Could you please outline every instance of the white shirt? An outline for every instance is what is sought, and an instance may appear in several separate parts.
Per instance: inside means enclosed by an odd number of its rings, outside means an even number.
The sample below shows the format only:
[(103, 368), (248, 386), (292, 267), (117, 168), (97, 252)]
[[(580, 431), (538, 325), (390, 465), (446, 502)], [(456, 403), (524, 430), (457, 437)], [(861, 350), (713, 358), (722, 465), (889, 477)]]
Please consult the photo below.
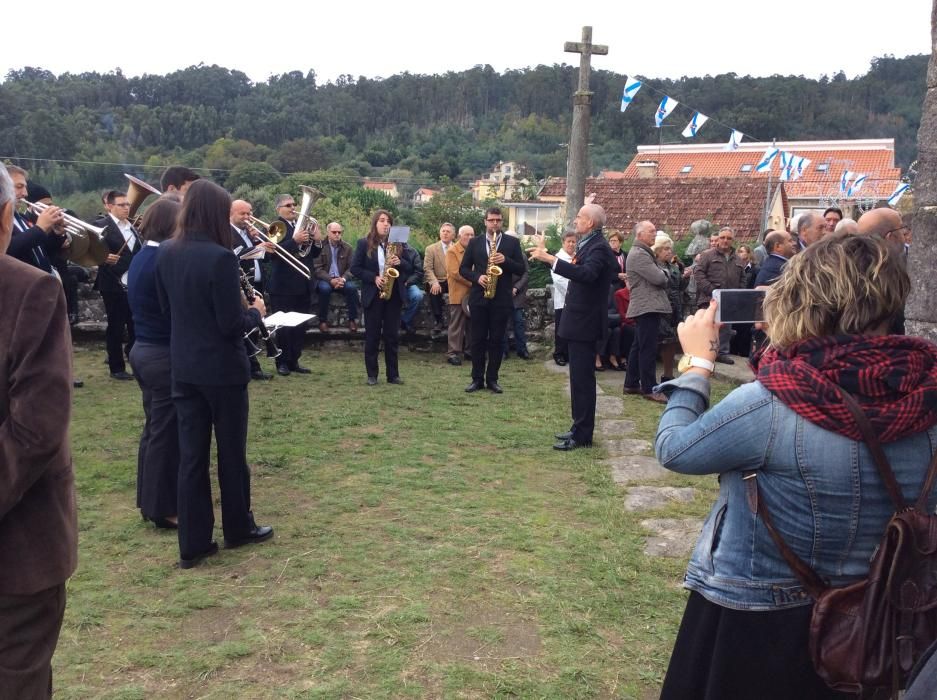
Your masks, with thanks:
[[(116, 218), (113, 214), (108, 214), (117, 226), (124, 238), (128, 250), (132, 252), (137, 242), (135, 232), (130, 221), (126, 219), (122, 222)], [(121, 276), (120, 281), (125, 290), (127, 289), (129, 276), (129, 270)]]
[[(551, 275), (553, 282), (553, 304), (555, 310), (564, 308), (565, 304), (565, 298), (569, 281), (568, 278), (562, 276), (551, 270)], [(563, 249), (560, 249), (555, 258), (571, 263), (573, 258)]]

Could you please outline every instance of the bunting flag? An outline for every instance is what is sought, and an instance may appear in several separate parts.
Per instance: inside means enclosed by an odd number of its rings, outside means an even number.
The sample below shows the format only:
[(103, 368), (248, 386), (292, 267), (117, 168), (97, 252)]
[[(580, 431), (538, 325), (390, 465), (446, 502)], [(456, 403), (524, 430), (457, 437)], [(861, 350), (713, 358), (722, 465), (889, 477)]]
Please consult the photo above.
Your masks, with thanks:
[(694, 114), (686, 128), (682, 131), (682, 136), (686, 138), (691, 138), (695, 137), (698, 131), (709, 118), (697, 111)]
[(725, 150), (733, 151), (738, 149), (744, 134), (740, 131), (733, 129), (728, 142), (725, 147)]
[(900, 183), (896, 189), (889, 197), (887, 201), (890, 206), (896, 206), (898, 202), (906, 191), (910, 188), (908, 183)]
[(769, 148), (764, 153), (761, 159), (754, 169), (757, 172), (762, 172), (769, 171), (774, 160), (780, 152), (778, 148)]
[(796, 156), (789, 152), (782, 152), (780, 155), (780, 166), (781, 170), (780, 179), (782, 181), (790, 181), (794, 172), (794, 163)]
[(659, 129), (664, 120), (675, 108), (679, 103), (675, 100), (672, 99), (667, 96), (664, 96), (659, 106), (655, 115), (655, 126)]
[(631, 103), (642, 86), (642, 82), (638, 80), (633, 80), (630, 76), (626, 76), (626, 79), (623, 92), (620, 111), (624, 112)]
[(857, 194), (864, 184), (864, 183), (867, 178), (867, 174), (863, 174), (856, 177), (852, 184), (849, 188), (847, 195), (847, 197), (851, 198)]
[(793, 180), (799, 179), (805, 172), (807, 167), (812, 161), (805, 157), (799, 157), (795, 162), (793, 176)]
[(841, 177), (840, 190), (841, 196), (846, 196), (848, 189), (850, 181), (855, 177), (855, 173), (845, 169)]

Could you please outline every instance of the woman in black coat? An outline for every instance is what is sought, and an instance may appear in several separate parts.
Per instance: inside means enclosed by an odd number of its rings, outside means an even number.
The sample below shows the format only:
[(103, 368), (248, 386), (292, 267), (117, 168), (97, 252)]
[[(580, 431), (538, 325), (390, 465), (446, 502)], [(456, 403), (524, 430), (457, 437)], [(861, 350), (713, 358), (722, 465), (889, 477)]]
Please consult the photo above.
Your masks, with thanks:
[(249, 308), (240, 286), (240, 269), (236, 255), (231, 251), (230, 196), (221, 188), (206, 180), (195, 181), (187, 191), (174, 238), (161, 246), (157, 261), (157, 288), (161, 304), (171, 317), (170, 350), (174, 399), (179, 429), (180, 463), (179, 471), (178, 524), (181, 568), (190, 568), (219, 549), (212, 539), (214, 516), (209, 471), (211, 433), (215, 430), (224, 540), (228, 548), (269, 539), (274, 534), (271, 527), (256, 525), (251, 511), (250, 478), (246, 455), (250, 369), (243, 343), (244, 335), (261, 323), (266, 308), (258, 295)]
[[(378, 209), (372, 216), (370, 229), (366, 237), (359, 240), (351, 263), (351, 273), (361, 281), (361, 293), (365, 324), (365, 362), (368, 385), (376, 385), (378, 380), (378, 356), (380, 344), (383, 337), (387, 383), (402, 384), (398, 366), (398, 340), (403, 300), (403, 281), (414, 272), (409, 260), (389, 251), (387, 241), (393, 218), (389, 211)], [(391, 281), (385, 271), (391, 267), (396, 268), (400, 276), (393, 281), (393, 287), (389, 300), (381, 299), (381, 292)]]

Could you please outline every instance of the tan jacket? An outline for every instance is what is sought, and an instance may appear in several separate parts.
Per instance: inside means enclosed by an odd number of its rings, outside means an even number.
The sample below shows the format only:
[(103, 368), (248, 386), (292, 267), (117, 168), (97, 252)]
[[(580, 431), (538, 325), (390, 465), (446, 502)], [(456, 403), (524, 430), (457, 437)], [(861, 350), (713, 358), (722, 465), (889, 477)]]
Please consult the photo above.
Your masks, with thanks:
[[(437, 282), (446, 282), (448, 276), (446, 262), (446, 257), (443, 251), (441, 240), (426, 247), (424, 254), (424, 263), (423, 261), (425, 283), (429, 286)], [(453, 247), (454, 243), (450, 241), (449, 250)]]
[(69, 426), (71, 405), (72, 353), (63, 289), (55, 277), (6, 255), (0, 255), (0, 434), (0, 595), (29, 595), (65, 582), (77, 565), (77, 521), (73, 471), (69, 445)]
[(448, 298), (449, 304), (461, 304), (463, 299), (467, 296), (471, 288), (471, 282), (460, 275), (459, 271), (465, 252), (465, 248), (456, 240), (449, 248), (446, 255), (446, 268), (448, 284)]

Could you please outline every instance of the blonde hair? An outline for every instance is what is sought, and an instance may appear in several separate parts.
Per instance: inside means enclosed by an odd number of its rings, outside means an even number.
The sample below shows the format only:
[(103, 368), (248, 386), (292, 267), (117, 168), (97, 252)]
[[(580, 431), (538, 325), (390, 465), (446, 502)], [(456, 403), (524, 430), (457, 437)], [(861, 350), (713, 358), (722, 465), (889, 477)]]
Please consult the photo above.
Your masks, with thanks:
[(891, 319), (902, 310), (910, 288), (910, 281), (901, 257), (891, 253), (883, 241), (870, 237), (830, 234), (789, 261), (779, 279), (767, 292), (764, 303), (764, 314), (772, 347), (783, 349), (810, 338), (842, 334), (861, 334), (870, 332)]
[(674, 244), (672, 239), (666, 233), (658, 232), (655, 238), (654, 244), (650, 247), (655, 254), (664, 247), (669, 247), (673, 248)]

